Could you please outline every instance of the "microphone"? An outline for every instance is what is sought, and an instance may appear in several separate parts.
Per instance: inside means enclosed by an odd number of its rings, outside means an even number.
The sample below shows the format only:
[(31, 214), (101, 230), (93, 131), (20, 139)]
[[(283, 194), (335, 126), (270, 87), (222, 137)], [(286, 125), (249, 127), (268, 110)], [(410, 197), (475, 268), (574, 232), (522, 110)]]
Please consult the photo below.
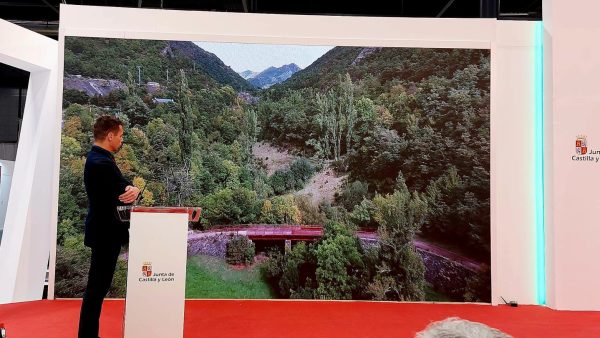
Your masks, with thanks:
[(131, 216), (131, 212), (133, 209), (137, 204), (137, 203), (143, 199), (143, 192), (144, 192), (148, 182), (144, 182), (144, 187), (143, 187), (135, 201), (133, 201), (131, 205), (119, 205), (117, 206), (115, 211), (118, 219), (122, 222), (129, 222)]
[(504, 302), (505, 304), (510, 306), (513, 307), (518, 307), (518, 303), (515, 301), (511, 301), (507, 302), (501, 295), (500, 297)]

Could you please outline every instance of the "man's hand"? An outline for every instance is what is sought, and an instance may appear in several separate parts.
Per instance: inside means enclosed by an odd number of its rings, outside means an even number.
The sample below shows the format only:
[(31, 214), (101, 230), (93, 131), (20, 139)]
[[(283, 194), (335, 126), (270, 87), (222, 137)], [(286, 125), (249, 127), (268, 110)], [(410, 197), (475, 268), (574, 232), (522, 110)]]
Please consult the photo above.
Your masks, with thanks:
[(119, 196), (119, 200), (124, 203), (129, 204), (134, 202), (137, 198), (140, 192), (140, 189), (134, 186), (127, 186), (124, 193)]

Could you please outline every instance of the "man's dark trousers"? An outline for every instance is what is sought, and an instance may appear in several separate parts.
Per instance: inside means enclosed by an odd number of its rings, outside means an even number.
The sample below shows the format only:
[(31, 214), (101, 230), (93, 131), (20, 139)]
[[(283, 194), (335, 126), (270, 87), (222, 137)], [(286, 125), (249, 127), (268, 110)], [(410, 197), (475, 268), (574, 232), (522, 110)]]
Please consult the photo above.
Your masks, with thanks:
[(103, 300), (110, 288), (121, 246), (118, 244), (99, 245), (92, 248), (91, 261), (87, 287), (83, 297), (83, 301), (80, 314), (79, 329), (79, 338), (97, 338), (99, 335), (99, 321)]

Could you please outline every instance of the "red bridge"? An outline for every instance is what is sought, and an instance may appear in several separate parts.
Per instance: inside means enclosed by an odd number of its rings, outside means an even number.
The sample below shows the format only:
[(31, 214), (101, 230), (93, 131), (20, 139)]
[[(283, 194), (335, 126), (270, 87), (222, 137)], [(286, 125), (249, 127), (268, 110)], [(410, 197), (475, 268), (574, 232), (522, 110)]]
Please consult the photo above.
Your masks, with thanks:
[[(202, 233), (236, 233), (247, 236), (250, 240), (284, 240), (307, 241), (315, 241), (323, 236), (323, 225), (284, 225), (256, 224), (250, 224), (246, 226), (228, 226), (212, 228), (210, 230), (201, 232)], [(379, 240), (376, 231), (366, 231), (363, 230), (355, 232), (360, 239), (371, 240)]]
[[(319, 239), (323, 236), (323, 225), (317, 225), (261, 224), (249, 224), (241, 226), (218, 226), (206, 231), (199, 231), (190, 232), (188, 238), (199, 238), (213, 236), (217, 234), (237, 234), (247, 236), (250, 240), (257, 241), (315, 241)], [(483, 264), (435, 244), (426, 241), (420, 238), (414, 238), (413, 243), (417, 251), (428, 252), (452, 260), (472, 270), (479, 270)], [(378, 241), (379, 237), (376, 231), (356, 230), (357, 237), (363, 241)]]

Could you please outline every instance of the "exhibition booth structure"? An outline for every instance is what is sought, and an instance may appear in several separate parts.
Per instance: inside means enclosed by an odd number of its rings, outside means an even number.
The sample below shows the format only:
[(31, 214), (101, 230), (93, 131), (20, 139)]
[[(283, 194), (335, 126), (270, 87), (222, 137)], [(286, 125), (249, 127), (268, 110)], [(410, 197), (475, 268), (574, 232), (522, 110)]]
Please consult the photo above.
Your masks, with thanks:
[(598, 157), (594, 145), (594, 86), (596, 49), (581, 42), (594, 30), (594, 20), (578, 20), (565, 3), (545, 2), (544, 22), (479, 19), (390, 18), (198, 12), (61, 5), (59, 43), (1, 21), (0, 61), (32, 72), (0, 251), (0, 303), (41, 300), (45, 273), (49, 270), (48, 299), (80, 298), (85, 284), (85, 253), (82, 224), (87, 207), (81, 176), (96, 116), (114, 114), (125, 123), (124, 147), (114, 155), (119, 169), (139, 187), (144, 187), (142, 205), (132, 208), (129, 245), (121, 252), (109, 298), (126, 298), (124, 335), (135, 337), (151, 322), (164, 324), (163, 336), (183, 331), (185, 300), (294, 299), (371, 301), (505, 304), (505, 300), (563, 310), (600, 310), (600, 296), (594, 289), (598, 231), (593, 213), (597, 187), (592, 177)]
[(59, 138), (61, 128), (59, 114), (56, 110), (59, 95), (58, 86), (58, 42), (5, 21), (0, 21), (1, 41), (0, 62), (30, 72), (28, 94), (25, 104), (16, 160), (12, 165), (12, 173), (10, 193), (7, 203), (2, 240), (0, 247), (0, 303), (8, 303), (41, 299), (48, 265), (48, 254), (52, 246), (52, 210), (56, 208), (51, 185), (58, 173), (53, 171), (56, 155), (60, 150)]

